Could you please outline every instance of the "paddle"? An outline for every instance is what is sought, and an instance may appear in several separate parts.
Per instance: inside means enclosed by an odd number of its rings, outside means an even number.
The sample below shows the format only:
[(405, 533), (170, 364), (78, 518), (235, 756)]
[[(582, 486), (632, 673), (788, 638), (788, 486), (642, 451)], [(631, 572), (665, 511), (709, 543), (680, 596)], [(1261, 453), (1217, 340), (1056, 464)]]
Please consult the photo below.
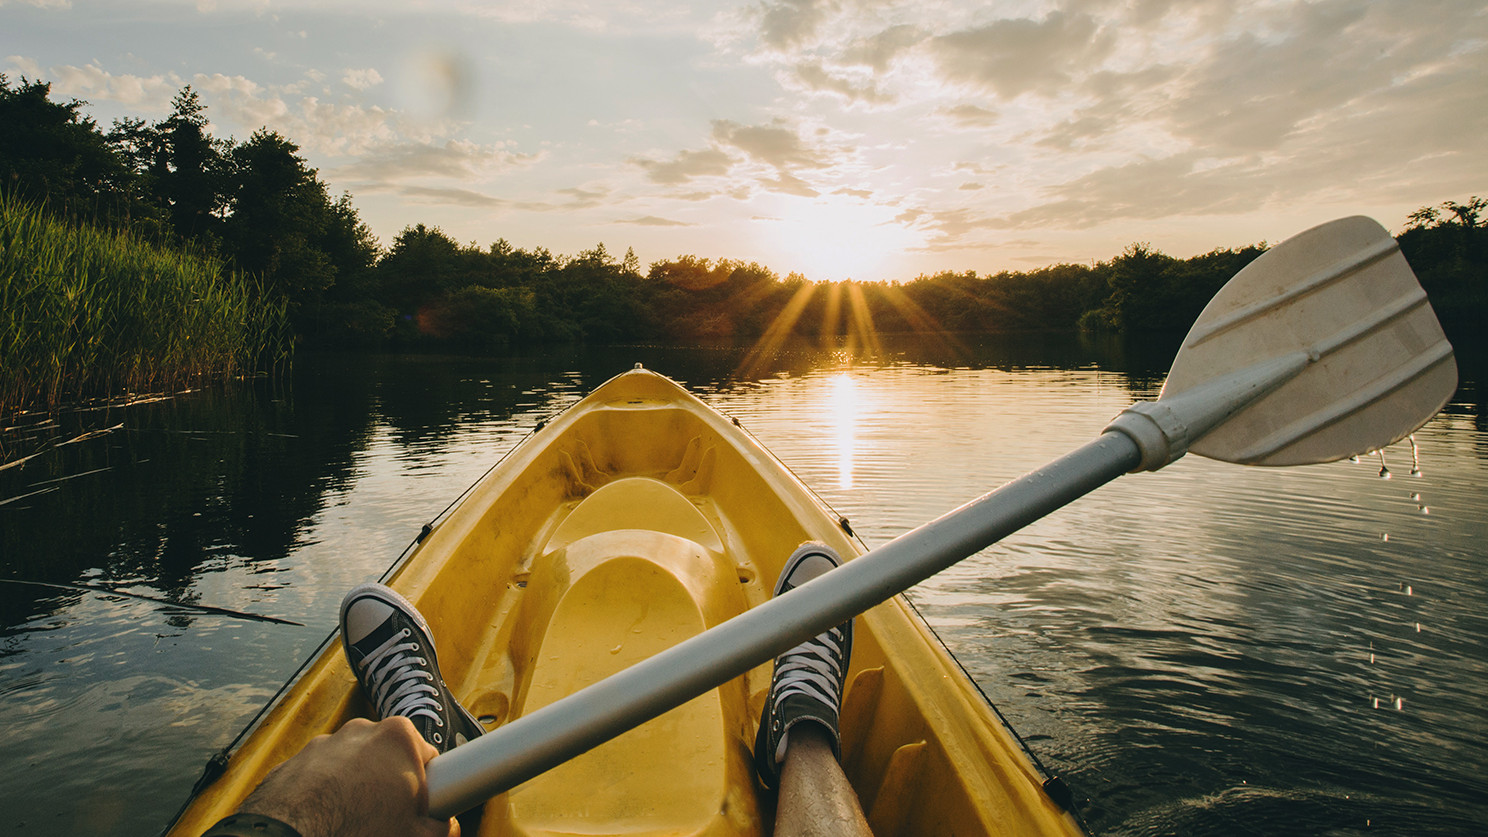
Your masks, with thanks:
[(1072, 453), (786, 594), (432, 760), (428, 766), (431, 815), (444, 818), (474, 806), (770, 660), (793, 645), (862, 612), (1128, 471), (1159, 469), (1188, 452), (1248, 464), (1281, 465), (1328, 461), (1381, 448), (1414, 431), (1440, 409), (1456, 388), (1456, 363), (1424, 294), (1390, 235), (1374, 221), (1356, 216), (1314, 228), (1270, 250), (1234, 277), (1204, 309), (1178, 354), (1159, 400), (1129, 407), (1095, 440)]

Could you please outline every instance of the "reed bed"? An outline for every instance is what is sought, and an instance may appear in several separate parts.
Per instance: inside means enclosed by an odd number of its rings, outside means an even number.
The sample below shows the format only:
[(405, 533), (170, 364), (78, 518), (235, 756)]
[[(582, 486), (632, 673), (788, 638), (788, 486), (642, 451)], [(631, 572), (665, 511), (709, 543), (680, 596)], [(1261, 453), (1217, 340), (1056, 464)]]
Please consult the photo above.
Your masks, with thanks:
[(231, 270), (220, 258), (158, 246), (126, 233), (64, 223), (37, 206), (0, 192), (0, 417), (37, 409), (56, 409), (59, 405), (84, 399), (171, 390), (207, 380), (248, 374), (282, 361), (290, 346), (285, 303), (266, 294), (255, 280)]

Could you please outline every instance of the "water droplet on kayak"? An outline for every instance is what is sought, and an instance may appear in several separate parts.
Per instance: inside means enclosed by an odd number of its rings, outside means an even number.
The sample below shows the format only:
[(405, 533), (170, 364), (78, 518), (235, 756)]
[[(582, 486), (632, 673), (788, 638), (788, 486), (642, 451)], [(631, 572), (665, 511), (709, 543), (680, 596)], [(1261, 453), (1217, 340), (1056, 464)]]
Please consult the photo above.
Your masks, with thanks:
[(612, 655), (616, 655), (621, 651), (623, 647), (623, 643), (617, 645), (610, 649), (609, 653)]

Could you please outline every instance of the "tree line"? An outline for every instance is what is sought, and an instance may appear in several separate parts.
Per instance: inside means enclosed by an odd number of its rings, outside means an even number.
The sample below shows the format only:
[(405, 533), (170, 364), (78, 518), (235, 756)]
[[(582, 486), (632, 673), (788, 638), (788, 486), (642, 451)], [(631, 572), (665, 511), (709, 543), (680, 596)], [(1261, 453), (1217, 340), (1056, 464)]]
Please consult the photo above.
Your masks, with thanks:
[[(175, 97), (171, 114), (157, 123), (125, 118), (105, 131), (83, 113), (83, 101), (52, 102), (49, 83), (23, 79), (15, 86), (0, 74), (0, 184), (71, 219), (121, 228), (221, 256), (284, 302), (294, 334), (309, 345), (484, 350), (548, 341), (665, 342), (756, 340), (765, 334), (836, 335), (867, 327), (880, 332), (1041, 330), (1182, 331), (1226, 280), (1265, 250), (1264, 244), (1225, 248), (1182, 260), (1137, 242), (1107, 261), (992, 273), (941, 272), (902, 282), (814, 283), (799, 274), (779, 275), (759, 263), (685, 255), (641, 267), (632, 250), (617, 258), (602, 244), (571, 257), (498, 240), (486, 247), (459, 243), (437, 228), (415, 223), (382, 247), (345, 194), (335, 197), (291, 140), (265, 127), (244, 141), (211, 137), (201, 98), (188, 86)], [(1484, 269), (1488, 262), (1488, 203), (1476, 197), (1413, 212), (1398, 240), (1449, 330), (1465, 333), (1488, 316)]]

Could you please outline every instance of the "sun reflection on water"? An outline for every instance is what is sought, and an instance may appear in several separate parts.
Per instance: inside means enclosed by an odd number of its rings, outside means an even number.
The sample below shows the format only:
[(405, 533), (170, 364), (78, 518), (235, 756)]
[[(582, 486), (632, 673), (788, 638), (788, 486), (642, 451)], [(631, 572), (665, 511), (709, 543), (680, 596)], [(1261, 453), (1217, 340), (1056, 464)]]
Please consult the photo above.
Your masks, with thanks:
[(838, 487), (842, 489), (853, 489), (854, 454), (857, 416), (860, 410), (860, 398), (855, 381), (848, 373), (840, 373), (832, 379), (830, 406), (834, 440), (837, 453)]

